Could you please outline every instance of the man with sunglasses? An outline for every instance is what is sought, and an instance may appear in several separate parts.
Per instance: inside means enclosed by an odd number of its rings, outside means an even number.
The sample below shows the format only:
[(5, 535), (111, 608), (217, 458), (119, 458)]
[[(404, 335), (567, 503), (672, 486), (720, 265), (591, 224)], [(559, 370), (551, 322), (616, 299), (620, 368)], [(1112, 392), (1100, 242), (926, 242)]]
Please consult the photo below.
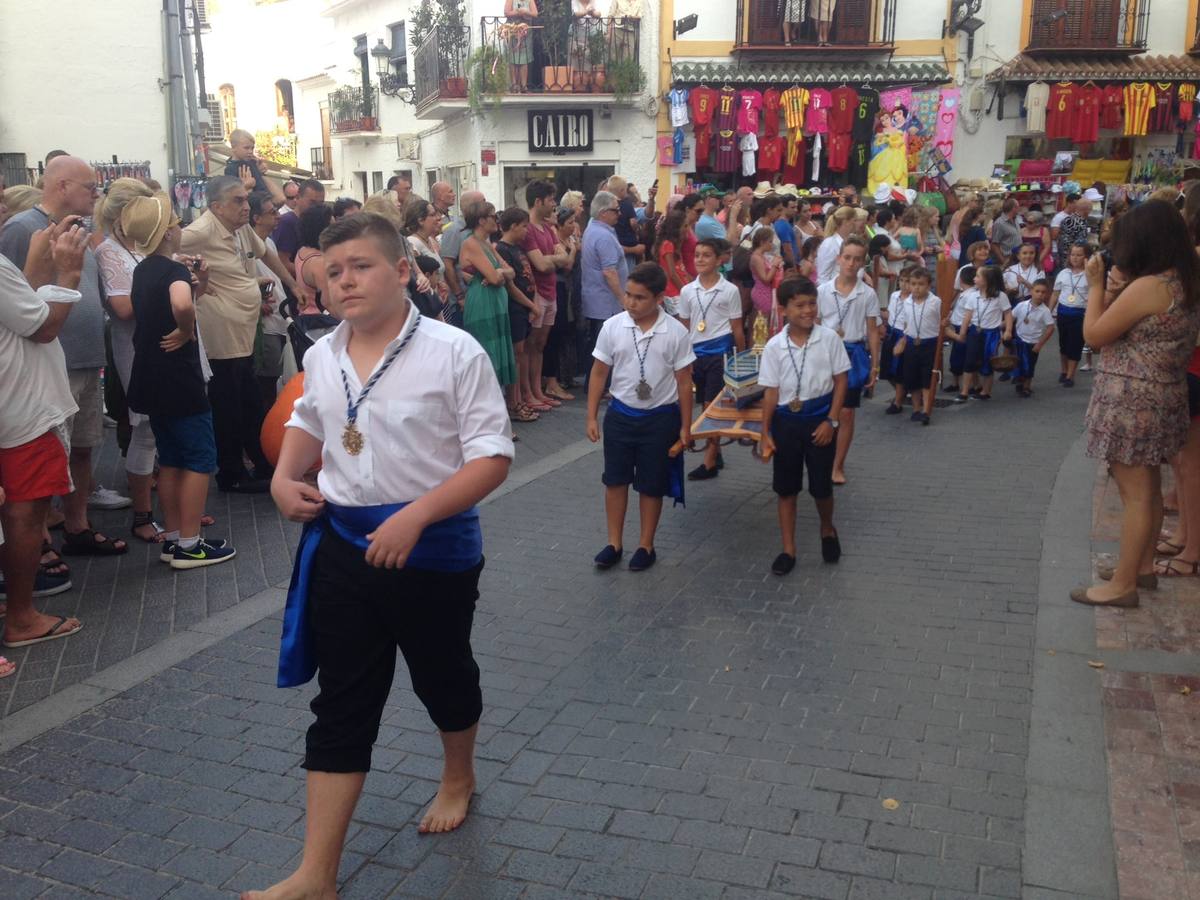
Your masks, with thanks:
[[(86, 251), (78, 287), (81, 297), (59, 333), (73, 398), (79, 410), (67, 424), (70, 440), (70, 474), (75, 490), (64, 498), (64, 555), (115, 555), (127, 552), (127, 543), (92, 530), (86, 513), (93, 487), (92, 452), (103, 442), (103, 413), (100, 372), (105, 363), (105, 325), (99, 269), (90, 246)], [(47, 163), (43, 177), (43, 196), (41, 204), (9, 218), (0, 234), (0, 252), (19, 268), (30, 271), (30, 241), (34, 234), (53, 224), (81, 224), (91, 213), (100, 192), (94, 170), (85, 160), (69, 155), (58, 155)], [(112, 509), (131, 505), (128, 499), (107, 491), (97, 494), (96, 505)]]

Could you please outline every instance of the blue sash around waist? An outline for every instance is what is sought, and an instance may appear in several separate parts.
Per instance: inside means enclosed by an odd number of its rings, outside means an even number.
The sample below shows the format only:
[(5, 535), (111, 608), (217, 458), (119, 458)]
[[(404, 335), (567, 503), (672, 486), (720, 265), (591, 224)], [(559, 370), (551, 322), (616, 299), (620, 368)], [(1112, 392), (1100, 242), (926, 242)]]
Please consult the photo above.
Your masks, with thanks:
[[(680, 414), (680, 408), (677, 402), (646, 409), (633, 408), (625, 404), (615, 397), (611, 397), (608, 410), (632, 418), (643, 418), (671, 413)], [(682, 505), (686, 506), (684, 492), (684, 464), (682, 452), (670, 460), (670, 472), (668, 495), (674, 500), (674, 505)]]
[[(345, 507), (327, 503), (325, 514), (304, 526), (297, 552), (284, 613), (277, 678), (278, 687), (294, 687), (308, 682), (316, 672), (317, 666), (309, 625), (309, 595), (316, 551), (327, 528), (331, 528), (341, 538), (365, 551), (369, 544), (366, 536), (374, 531), (389, 517), (408, 504), (404, 503), (364, 507)], [(482, 557), (482, 541), (478, 509), (472, 508), (427, 527), (405, 563), (405, 567), (442, 572), (461, 572), (478, 565)]]
[(870, 353), (865, 342), (843, 342), (849, 358), (851, 367), (848, 373), (848, 388), (852, 390), (862, 388), (868, 381), (870, 376), (871, 362)]
[(730, 333), (718, 338), (699, 342), (693, 344), (693, 351), (697, 357), (717, 356), (732, 353), (734, 346), (733, 334)]
[(792, 420), (823, 420), (829, 417), (832, 405), (833, 391), (821, 396), (803, 401), (800, 411), (792, 411), (787, 404), (776, 405), (775, 415)]

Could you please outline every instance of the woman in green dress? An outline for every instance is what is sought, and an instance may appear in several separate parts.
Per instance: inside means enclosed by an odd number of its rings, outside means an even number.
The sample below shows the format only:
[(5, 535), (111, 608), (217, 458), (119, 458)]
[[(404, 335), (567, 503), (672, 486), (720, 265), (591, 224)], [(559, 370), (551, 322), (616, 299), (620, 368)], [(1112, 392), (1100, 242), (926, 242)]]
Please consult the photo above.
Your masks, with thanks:
[(463, 243), (459, 257), (459, 271), (467, 286), (463, 315), (463, 326), (483, 347), (491, 361), (501, 388), (516, 383), (516, 368), (508, 309), (507, 280), (514, 276), (513, 269), (502, 262), (491, 247), (490, 238), (495, 231), (497, 218), (494, 205), (485, 203), (472, 206), (464, 211), (464, 221), (470, 234)]

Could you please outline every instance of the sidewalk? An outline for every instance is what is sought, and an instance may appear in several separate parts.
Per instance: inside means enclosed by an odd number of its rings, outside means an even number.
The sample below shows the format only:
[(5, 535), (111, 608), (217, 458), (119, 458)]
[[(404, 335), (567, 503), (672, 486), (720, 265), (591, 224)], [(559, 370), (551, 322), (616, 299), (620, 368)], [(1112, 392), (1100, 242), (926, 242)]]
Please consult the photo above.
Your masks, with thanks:
[[(931, 429), (883, 414), (881, 401), (867, 403), (836, 515), (846, 554), (837, 568), (821, 564), (812, 507), (802, 503), (801, 553), (795, 573), (783, 580), (766, 573), (778, 546), (768, 469), (734, 446), (719, 480), (689, 486), (687, 508), (664, 512), (657, 567), (645, 573), (596, 572), (589, 561), (603, 540), (599, 455), (580, 442), (582, 413), (574, 409), (522, 430), (521, 461), (504, 493), (483, 508), (487, 562), (475, 632), (486, 702), (479, 747), (479, 792), (467, 824), (451, 836), (420, 838), (415, 819), (434, 793), (439, 770), (437, 737), (402, 673), (398, 675), (341, 872), (343, 898), (396, 897), (894, 898), (1063, 897), (1040, 873), (1098, 864), (1095, 857), (1074, 860), (1054, 842), (1030, 839), (1026, 828), (1047, 822), (1029, 785), (1059, 776), (1036, 769), (1030, 745), (1046, 731), (1033, 685), (1047, 663), (1076, 665), (1074, 654), (1045, 655), (1042, 622), (1092, 629), (1092, 610), (1047, 606), (1045, 587), (1055, 570), (1083, 579), (1090, 561), (1085, 533), (1070, 557), (1047, 555), (1044, 533), (1067, 482), (1091, 484), (1094, 466), (1072, 451), (1088, 394), (1054, 389), (1049, 368), (1034, 401), (999, 392), (995, 402), (938, 411)], [(241, 629), (0, 757), (0, 896), (228, 897), (232, 891), (268, 884), (294, 865), (303, 831), (303, 778), (298, 766), (313, 688), (275, 689), (278, 615)], [(1104, 755), (1092, 754), (1074, 766), (1106, 781)], [(1081, 675), (1099, 693), (1099, 681), (1119, 666)], [(1086, 836), (1109, 835), (1106, 813)]]

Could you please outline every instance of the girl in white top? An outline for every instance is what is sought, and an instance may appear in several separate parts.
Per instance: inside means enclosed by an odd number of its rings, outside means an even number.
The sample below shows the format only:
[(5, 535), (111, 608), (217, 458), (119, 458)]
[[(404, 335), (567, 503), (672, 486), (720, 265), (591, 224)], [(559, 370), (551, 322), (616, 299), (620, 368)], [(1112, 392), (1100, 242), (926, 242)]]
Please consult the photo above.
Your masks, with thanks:
[(1024, 244), (1019, 247), (1017, 254), (1017, 262), (1006, 269), (1004, 275), (1005, 290), (1009, 294), (1010, 300), (1014, 304), (1029, 298), (1034, 283), (1042, 277), (1042, 272), (1037, 268), (1035, 257), (1035, 248), (1028, 244)]
[[(1012, 328), (1011, 304), (1003, 291), (1002, 271), (996, 266), (985, 266), (976, 273), (975, 290), (964, 307), (960, 337), (968, 342), (963, 387), (956, 402), (965, 402), (970, 395), (982, 400), (990, 399), (993, 376), (990, 359), (996, 354), (1001, 343), (1011, 340)], [(972, 383), (977, 378), (981, 384), (972, 390)]]
[(1074, 386), (1074, 379), (1084, 348), (1083, 325), (1088, 293), (1087, 277), (1084, 268), (1088, 254), (1086, 245), (1076, 244), (1070, 248), (1068, 255), (1068, 267), (1059, 272), (1056, 278), (1050, 304), (1051, 310), (1056, 314), (1061, 366), (1059, 383), (1067, 387)]
[(908, 269), (904, 269), (898, 276), (899, 289), (893, 292), (889, 300), (889, 320), (882, 340), (880, 374), (894, 386), (894, 398), (884, 412), (889, 415), (899, 414), (904, 407), (905, 391), (901, 369), (903, 361), (903, 346), (899, 355), (895, 351), (896, 344), (903, 338), (903, 331), (896, 326), (895, 319), (910, 295)]
[(966, 351), (965, 339), (960, 339), (965, 309), (972, 301), (972, 296), (975, 292), (974, 284), (976, 269), (973, 265), (960, 268), (956, 288), (956, 295), (949, 312), (945, 329), (945, 338), (951, 342), (949, 368), (953, 376), (953, 383), (945, 387), (945, 393), (958, 394), (965, 365)]

